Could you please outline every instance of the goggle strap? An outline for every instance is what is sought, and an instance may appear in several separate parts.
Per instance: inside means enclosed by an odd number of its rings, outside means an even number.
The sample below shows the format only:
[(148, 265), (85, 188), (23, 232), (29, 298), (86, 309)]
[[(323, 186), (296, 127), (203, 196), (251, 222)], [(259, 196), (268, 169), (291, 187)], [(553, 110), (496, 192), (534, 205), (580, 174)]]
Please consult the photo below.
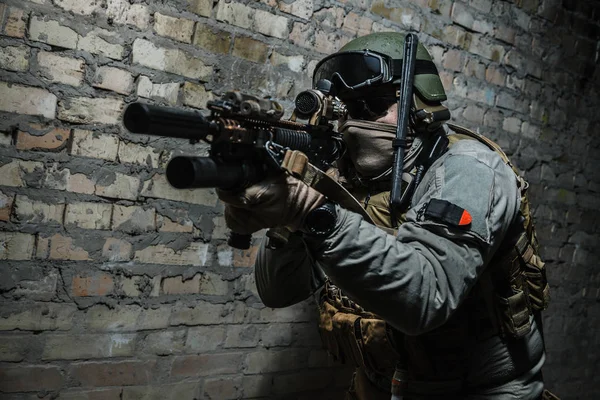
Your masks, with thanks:
[[(415, 71), (415, 75), (425, 75), (427, 74), (438, 75), (438, 71), (433, 61), (427, 60), (416, 60)], [(402, 77), (402, 70), (403, 60), (399, 59), (393, 59), (392, 62), (392, 68), (391, 75), (395, 77)]]

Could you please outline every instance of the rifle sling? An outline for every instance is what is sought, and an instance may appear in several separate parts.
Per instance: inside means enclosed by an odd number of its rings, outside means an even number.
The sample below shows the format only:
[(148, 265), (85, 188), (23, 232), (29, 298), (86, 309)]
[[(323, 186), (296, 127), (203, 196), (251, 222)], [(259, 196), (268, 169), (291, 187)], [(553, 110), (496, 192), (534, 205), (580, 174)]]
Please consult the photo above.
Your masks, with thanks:
[(281, 167), (290, 174), (325, 196), (330, 200), (338, 204), (348, 210), (359, 214), (369, 223), (374, 224), (373, 220), (359, 202), (342, 186), (333, 178), (310, 163), (307, 156), (303, 153), (297, 150), (287, 150), (282, 163)]

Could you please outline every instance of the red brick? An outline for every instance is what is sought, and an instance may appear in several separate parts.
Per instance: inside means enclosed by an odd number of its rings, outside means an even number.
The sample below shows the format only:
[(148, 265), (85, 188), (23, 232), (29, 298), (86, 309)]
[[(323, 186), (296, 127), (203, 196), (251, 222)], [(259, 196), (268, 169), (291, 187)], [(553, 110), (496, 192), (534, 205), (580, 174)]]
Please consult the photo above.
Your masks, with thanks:
[(44, 135), (35, 135), (25, 132), (19, 131), (17, 135), (17, 140), (16, 147), (20, 150), (42, 149), (51, 150), (59, 150), (64, 148), (70, 136), (70, 129), (53, 128), (51, 127), (45, 129), (36, 125), (34, 129), (39, 129), (44, 131)]
[(259, 247), (260, 246), (256, 245), (251, 247), (247, 250), (242, 250), (234, 249), (233, 260), (233, 266), (238, 267), (251, 267), (254, 265)]
[(110, 261), (129, 261), (132, 256), (132, 245), (128, 242), (124, 240), (113, 238), (107, 238), (103, 247), (102, 255)]
[(167, 295), (172, 294), (195, 294), (200, 293), (200, 287), (202, 278), (201, 274), (197, 274), (191, 279), (184, 280), (182, 276), (170, 277), (164, 278), (162, 282), (162, 292)]
[(465, 63), (465, 60), (463, 52), (451, 49), (444, 54), (443, 59), (443, 67), (450, 70), (455, 71), (461, 71)]
[(318, 29), (314, 34), (315, 39), (314, 48), (318, 52), (326, 54), (330, 54), (334, 52), (341, 46), (343, 46), (344, 42), (344, 37), (338, 32), (331, 32), (324, 30)]
[(89, 254), (83, 249), (72, 244), (72, 238), (66, 237), (56, 234), (50, 238), (51, 245), (50, 246), (50, 259), (73, 260), (78, 260), (80, 261), (89, 259)]
[(20, 365), (16, 366), (4, 366), (0, 367), (0, 391), (5, 392), (21, 392), (45, 390), (56, 390), (62, 387), (64, 382), (64, 378), (58, 367), (50, 366), (51, 367), (41, 366), (25, 366)]
[(474, 77), (481, 80), (485, 79), (486, 70), (486, 66), (482, 63), (475, 59), (468, 59), (463, 70), (462, 69), (463, 74), (469, 77)]
[(486, 71), (485, 76), (486, 80), (494, 85), (503, 86), (505, 85), (506, 79), (507, 74), (502, 68), (494, 66), (489, 66)]
[(294, 22), (292, 30), (289, 36), (290, 41), (294, 44), (304, 47), (311, 47), (314, 34), (314, 28), (309, 24), (298, 22)]
[(353, 12), (350, 12), (345, 16), (343, 24), (343, 29), (353, 34), (357, 34), (359, 36), (363, 36), (370, 33), (373, 23), (374, 22), (370, 19)]
[(32, 258), (35, 241), (35, 237), (36, 236), (18, 232), (6, 232), (0, 231), (0, 260), (29, 260)]
[(90, 276), (86, 277), (78, 276), (73, 277), (72, 284), (72, 292), (74, 296), (84, 297), (87, 296), (103, 296), (113, 292), (114, 286), (114, 282), (111, 276), (107, 274), (102, 274), (95, 276)]
[(10, 215), (12, 210), (12, 206), (14, 201), (14, 195), (12, 194), (7, 195), (5, 194), (0, 191), (0, 221), (9, 221), (10, 219)]
[(220, 30), (217, 28), (198, 23), (196, 29), (193, 41), (193, 44), (214, 53), (228, 54), (232, 40), (232, 34), (226, 31)]
[(453, 86), (454, 74), (451, 72), (445, 71), (443, 70), (439, 72), (440, 78), (442, 82), (443, 86), (446, 91), (449, 91)]
[(428, 0), (427, 2), (427, 6), (431, 8), (433, 12), (437, 13), (445, 17), (450, 17), (452, 6), (452, 2), (448, 1), (440, 0)]
[(188, 0), (188, 10), (199, 15), (206, 17), (210, 17), (212, 12), (213, 2), (212, 0)]
[(8, 11), (8, 15), (5, 27), (4, 32), (7, 36), (22, 38), (25, 36), (26, 24), (25, 19), (26, 19), (24, 10), (16, 8), (11, 7)]
[(71, 365), (69, 369), (71, 377), (80, 385), (84, 387), (124, 386), (131, 385), (141, 385), (153, 382), (153, 371), (156, 365), (156, 360), (150, 361), (93, 362), (77, 363)]
[(266, 44), (256, 40), (248, 37), (240, 36), (234, 40), (233, 52), (232, 54), (237, 57), (242, 58), (258, 63), (264, 63), (267, 59), (269, 49)]
[(205, 354), (190, 356), (184, 356), (176, 357), (172, 364), (171, 373), (172, 376), (185, 377), (215, 375), (236, 373), (241, 369), (243, 353), (223, 353), (221, 354)]

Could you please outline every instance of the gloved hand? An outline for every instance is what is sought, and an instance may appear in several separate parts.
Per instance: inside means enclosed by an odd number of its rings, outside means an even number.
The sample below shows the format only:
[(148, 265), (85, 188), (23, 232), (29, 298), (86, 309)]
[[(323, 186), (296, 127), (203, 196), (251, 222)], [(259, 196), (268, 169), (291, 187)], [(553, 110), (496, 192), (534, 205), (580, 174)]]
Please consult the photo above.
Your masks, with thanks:
[(226, 204), (224, 214), (227, 226), (234, 232), (242, 234), (251, 234), (265, 228), (286, 227), (293, 232), (301, 228), (308, 213), (326, 201), (324, 196), (301, 181), (287, 174), (280, 174), (269, 178), (242, 191), (236, 192), (217, 190), (218, 197)]

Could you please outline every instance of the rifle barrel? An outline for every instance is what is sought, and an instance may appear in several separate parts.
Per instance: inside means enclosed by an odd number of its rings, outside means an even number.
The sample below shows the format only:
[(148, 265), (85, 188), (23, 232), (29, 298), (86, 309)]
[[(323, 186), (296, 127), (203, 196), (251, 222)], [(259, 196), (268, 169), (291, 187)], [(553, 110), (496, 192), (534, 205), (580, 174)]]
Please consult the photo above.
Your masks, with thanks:
[(132, 103), (126, 109), (123, 120), (125, 126), (130, 132), (137, 133), (195, 140), (203, 140), (209, 133), (210, 124), (205, 116), (198, 111), (183, 110), (175, 108), (157, 106), (141, 103)]
[(237, 162), (222, 162), (209, 157), (195, 157), (179, 156), (173, 158), (168, 164), (166, 168), (166, 176), (169, 183), (174, 187), (178, 189), (203, 188), (211, 188), (232, 189), (245, 187), (265, 177), (260, 167), (250, 160), (245, 160)]

